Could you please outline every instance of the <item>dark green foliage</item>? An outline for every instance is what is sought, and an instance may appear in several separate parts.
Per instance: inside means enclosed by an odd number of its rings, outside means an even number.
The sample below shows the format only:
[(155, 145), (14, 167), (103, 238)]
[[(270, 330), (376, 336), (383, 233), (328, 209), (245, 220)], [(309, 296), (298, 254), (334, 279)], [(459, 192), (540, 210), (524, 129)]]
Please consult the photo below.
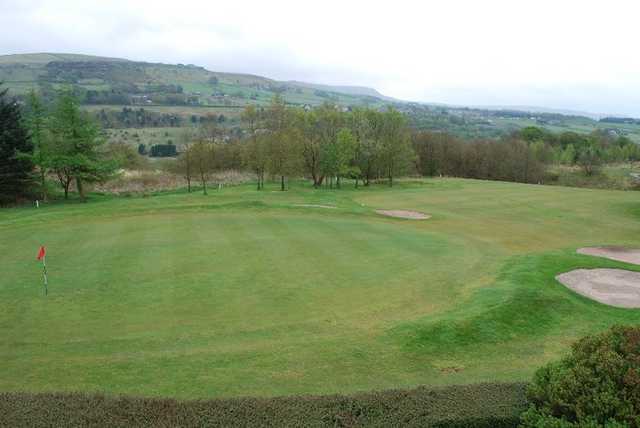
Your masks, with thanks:
[(523, 140), (528, 143), (532, 143), (538, 141), (544, 141), (550, 143), (555, 143), (557, 139), (555, 135), (551, 132), (543, 128), (535, 126), (527, 126), (514, 133), (513, 136), (514, 138)]
[(173, 157), (177, 156), (176, 146), (172, 144), (160, 144), (151, 146), (150, 151), (150, 157)]
[(105, 128), (143, 128), (166, 127), (178, 127), (183, 125), (183, 120), (179, 115), (170, 113), (160, 113), (148, 110), (142, 107), (137, 108), (123, 107), (120, 111), (105, 109), (101, 109), (94, 114), (95, 119)]
[(26, 107), (24, 111), (25, 125), (28, 130), (33, 147), (33, 154), (31, 159), (37, 169), (39, 181), (39, 192), (43, 201), (47, 201), (47, 174), (49, 170), (52, 150), (49, 135), (47, 128), (47, 111), (40, 97), (33, 91), (28, 95)]
[(582, 167), (584, 171), (586, 176), (592, 176), (596, 172), (598, 167), (602, 162), (602, 154), (598, 147), (594, 144), (588, 144), (583, 148), (579, 154), (577, 159), (577, 163)]
[(517, 139), (483, 140), (465, 141), (443, 133), (420, 132), (413, 135), (413, 145), (417, 155), (416, 165), (419, 173), (426, 176), (435, 176), (440, 175), (479, 179), (534, 183), (540, 182), (544, 174), (544, 163), (545, 151), (542, 143), (542, 149), (536, 150), (536, 145)]
[(398, 390), (358, 394), (351, 396), (302, 396), (278, 398), (247, 398), (187, 401), (182, 402), (171, 399), (153, 399), (76, 394), (46, 394), (8, 393), (0, 394), (0, 424), (13, 427), (67, 426), (94, 426), (129, 427), (148, 426), (159, 427), (180, 426), (269, 427), (303, 426), (308, 427), (350, 427), (363, 426), (386, 427), (391, 426), (497, 428), (517, 426), (519, 414), (526, 406), (524, 384), (480, 384), (429, 389), (423, 387), (412, 390)]
[(88, 183), (104, 181), (111, 176), (117, 165), (113, 162), (104, 158), (100, 150), (105, 141), (101, 136), (100, 130), (88, 116), (79, 109), (77, 99), (70, 93), (63, 93), (59, 97), (52, 115), (49, 121), (49, 130), (52, 136), (52, 152), (49, 162), (51, 169), (56, 173), (67, 198), (71, 181), (75, 179), (77, 190), (83, 200), (85, 197), (83, 183)]
[(636, 119), (627, 117), (604, 117), (599, 120), (599, 122), (606, 123), (628, 124), (631, 124), (640, 125), (640, 119)]
[(15, 101), (8, 98), (6, 89), (0, 91), (0, 206), (17, 202), (29, 192), (33, 183), (33, 164), (31, 158), (33, 147), (21, 116), (20, 108)]
[(535, 375), (533, 384), (529, 387), (528, 395), (533, 405), (522, 416), (523, 427), (584, 427), (613, 426), (640, 427), (640, 327), (615, 326), (611, 330), (594, 336), (586, 337), (574, 344), (570, 355), (556, 363), (552, 363), (538, 370)]

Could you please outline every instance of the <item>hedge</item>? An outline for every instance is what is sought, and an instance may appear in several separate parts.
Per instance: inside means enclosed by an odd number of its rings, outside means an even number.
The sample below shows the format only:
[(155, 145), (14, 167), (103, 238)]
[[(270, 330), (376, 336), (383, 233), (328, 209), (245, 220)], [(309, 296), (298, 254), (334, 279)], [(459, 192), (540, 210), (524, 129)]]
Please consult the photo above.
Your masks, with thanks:
[(520, 413), (527, 407), (525, 395), (526, 385), (521, 383), (502, 384), (498, 383), (482, 384), (436, 388), (421, 387), (409, 390), (394, 390), (347, 395), (309, 396), (297, 396), (274, 398), (239, 398), (181, 401), (166, 399), (75, 393), (0, 393), (0, 426), (21, 427), (67, 426), (152, 427), (199, 426), (249, 427), (332, 427), (385, 426), (498, 428), (518, 426)]

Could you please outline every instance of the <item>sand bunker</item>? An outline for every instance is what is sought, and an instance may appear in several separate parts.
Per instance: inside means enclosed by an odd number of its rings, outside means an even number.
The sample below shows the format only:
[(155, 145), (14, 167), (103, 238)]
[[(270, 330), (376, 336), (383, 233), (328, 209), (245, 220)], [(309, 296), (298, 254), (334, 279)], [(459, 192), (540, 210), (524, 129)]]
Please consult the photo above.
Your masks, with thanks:
[(623, 247), (609, 246), (604, 247), (593, 247), (581, 248), (577, 250), (578, 253), (588, 255), (602, 257), (614, 260), (640, 265), (640, 249), (632, 249)]
[(565, 286), (582, 295), (589, 298), (608, 305), (621, 308), (640, 308), (640, 272), (635, 272), (617, 269), (579, 269), (558, 275), (556, 279)]
[(419, 220), (429, 219), (431, 217), (430, 215), (415, 211), (403, 210), (376, 210), (376, 213), (387, 216), (406, 219)]
[(338, 207), (329, 205), (313, 204), (296, 204), (293, 206), (300, 207), (318, 208), (331, 209), (335, 209)]

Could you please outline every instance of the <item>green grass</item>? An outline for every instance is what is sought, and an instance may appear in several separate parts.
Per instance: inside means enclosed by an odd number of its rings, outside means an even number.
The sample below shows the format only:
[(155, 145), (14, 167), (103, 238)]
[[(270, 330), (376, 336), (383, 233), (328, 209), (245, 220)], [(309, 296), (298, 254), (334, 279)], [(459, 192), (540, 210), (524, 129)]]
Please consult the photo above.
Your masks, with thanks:
[[(191, 398), (248, 395), (348, 392), (399, 387), (529, 379), (536, 367), (563, 354), (574, 339), (616, 323), (640, 322), (640, 311), (611, 308), (583, 298), (558, 284), (553, 276), (578, 267), (621, 267), (639, 271), (640, 267), (576, 254), (576, 247), (604, 244), (640, 245), (640, 198), (639, 193), (449, 179), (404, 182), (392, 189), (381, 186), (368, 189), (314, 190), (298, 183), (288, 192), (276, 192), (276, 183), (259, 193), (249, 185), (222, 189), (207, 196), (179, 192), (143, 198), (116, 198), (94, 195), (88, 204), (72, 203), (0, 211), (0, 339), (0, 390), (52, 391), (73, 390)], [(379, 217), (373, 208), (417, 209), (434, 215), (429, 221), (412, 221)], [(34, 257), (41, 242), (49, 248), (50, 296), (43, 297), (40, 267)], [(337, 209), (300, 207), (295, 204), (335, 204)]]
[[(284, 82), (275, 81), (268, 78), (246, 74), (214, 72), (195, 66), (173, 65), (123, 61), (118, 59), (69, 54), (42, 54), (0, 55), (0, 81), (4, 82), (13, 95), (23, 96), (33, 89), (40, 90), (44, 83), (51, 84), (55, 89), (62, 90), (72, 86), (81, 90), (108, 91), (112, 89), (121, 91), (122, 83), (134, 85), (141, 89), (151, 86), (166, 85), (180, 85), (186, 94), (199, 93), (199, 102), (202, 108), (191, 114), (202, 114), (205, 108), (221, 108), (231, 112), (235, 109), (238, 113), (246, 104), (267, 105), (281, 88), (286, 90), (281, 94), (287, 103), (319, 105), (325, 102), (327, 98), (316, 95), (315, 90)], [(344, 106), (357, 105), (370, 105), (374, 107), (381, 107), (388, 104), (380, 99), (373, 101), (365, 96), (332, 92), (332, 101)], [(70, 63), (77, 61), (93, 63), (110, 62), (113, 67), (99, 67), (101, 71), (88, 71)], [(151, 105), (144, 108), (169, 107), (163, 110), (174, 114), (184, 115), (187, 110), (193, 111), (193, 107)], [(46, 65), (52, 61), (66, 63), (65, 72), (52, 76)], [(214, 97), (212, 93), (221, 91), (225, 94), (225, 98)], [(216, 76), (218, 84), (212, 84), (210, 78)], [(137, 90), (128, 94), (135, 95)]]

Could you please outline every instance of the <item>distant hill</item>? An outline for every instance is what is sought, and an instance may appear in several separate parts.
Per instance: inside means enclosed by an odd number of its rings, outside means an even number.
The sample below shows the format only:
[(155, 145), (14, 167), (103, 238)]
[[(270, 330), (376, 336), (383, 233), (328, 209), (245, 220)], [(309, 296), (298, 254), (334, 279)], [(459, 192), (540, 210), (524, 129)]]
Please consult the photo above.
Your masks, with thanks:
[(311, 83), (296, 81), (290, 81), (286, 83), (296, 86), (308, 88), (323, 91), (358, 96), (365, 96), (392, 101), (399, 101), (383, 95), (375, 89), (369, 87), (357, 86), (329, 85)]
[(128, 60), (123, 59), (77, 54), (53, 53), (30, 53), (28, 54), (22, 54), (4, 55), (0, 56), (0, 65), (18, 65), (22, 64), (26, 65), (37, 64), (46, 64), (55, 61), (107, 61), (114, 62), (112, 61), (123, 62)]
[(507, 105), (508, 106), (494, 105), (488, 106), (474, 106), (473, 108), (485, 109), (489, 110), (500, 111), (504, 110), (507, 111), (517, 111), (537, 113), (560, 114), (560, 115), (571, 116), (585, 117), (597, 120), (605, 116), (604, 114), (601, 114), (583, 111), (564, 109), (533, 106)]
[(97, 117), (105, 128), (148, 127), (173, 127), (196, 122), (205, 117), (217, 116), (219, 121), (230, 127), (239, 124), (241, 108), (249, 104), (266, 107), (277, 93), (290, 105), (315, 106), (328, 102), (344, 107), (360, 107), (383, 108), (391, 105), (407, 115), (412, 126), (418, 129), (447, 132), (469, 138), (491, 138), (507, 134), (525, 126), (542, 126), (555, 132), (573, 131), (586, 132), (602, 128), (616, 128), (620, 133), (640, 142), (640, 125), (628, 121), (596, 122), (600, 115), (585, 112), (526, 106), (483, 106), (471, 107), (437, 104), (406, 102), (385, 96), (371, 87), (328, 85), (296, 81), (280, 81), (251, 74), (210, 71), (200, 66), (189, 64), (166, 64), (78, 54), (58, 53), (31, 53), (0, 56), (0, 79), (14, 96), (23, 97), (34, 88), (46, 99), (53, 99), (61, 89), (71, 89), (83, 103), (85, 108)]
[(248, 74), (214, 72), (195, 65), (150, 63), (123, 59), (74, 54), (54, 53), (33, 53), (0, 56), (0, 79), (15, 95), (22, 96), (34, 88), (46, 97), (52, 96), (59, 90), (65, 88), (73, 90), (86, 105), (113, 105), (182, 106), (212, 106), (230, 108), (239, 108), (249, 103), (258, 104), (268, 104), (275, 94), (280, 94), (288, 103), (296, 105), (318, 105), (328, 101), (343, 106), (380, 106), (392, 100), (383, 96), (374, 89), (361, 87), (320, 85), (298, 82), (284, 82)]

